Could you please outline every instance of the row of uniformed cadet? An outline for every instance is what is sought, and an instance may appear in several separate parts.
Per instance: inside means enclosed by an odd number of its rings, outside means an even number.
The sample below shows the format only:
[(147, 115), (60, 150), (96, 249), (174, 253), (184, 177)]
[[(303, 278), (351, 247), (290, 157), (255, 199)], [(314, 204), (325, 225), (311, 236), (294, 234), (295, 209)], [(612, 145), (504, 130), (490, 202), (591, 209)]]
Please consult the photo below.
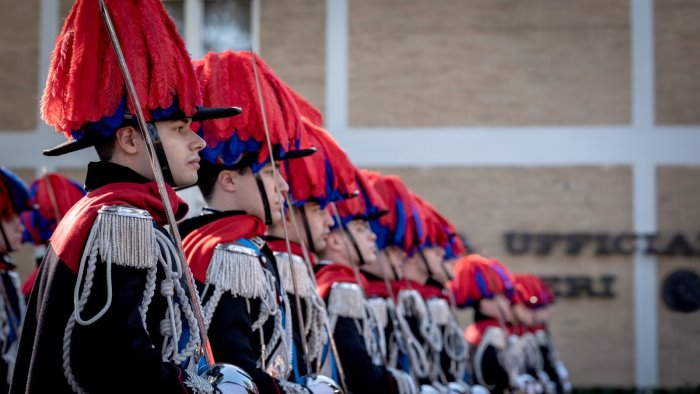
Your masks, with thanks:
[[(149, 146), (142, 136), (133, 99), (127, 90), (97, 0), (76, 0), (56, 41), (41, 109), (43, 119), (69, 140), (43, 153), (55, 156), (94, 146), (100, 161), (87, 164), (86, 193), (69, 211), (55, 215), (56, 227), (34, 281), (25, 314), (22, 296), (4, 278), (3, 358), (13, 393), (31, 392), (336, 393), (456, 393), (516, 390), (564, 391), (566, 385), (545, 375), (563, 374), (560, 363), (507, 361), (535, 348), (555, 360), (556, 353), (536, 330), (535, 340), (477, 341), (470, 346), (460, 328), (454, 309), (480, 302), (478, 318), (495, 294), (463, 298), (463, 287), (473, 288), (472, 276), (452, 278), (446, 260), (460, 258), (466, 252), (450, 223), (397, 178), (356, 169), (322, 126), (321, 113), (284, 83), (265, 62), (250, 52), (221, 51), (191, 62), (160, 0), (106, 1), (154, 146)], [(174, 187), (198, 186), (207, 204), (201, 213), (178, 223), (186, 265), (169, 222), (166, 204), (179, 221), (189, 208), (174, 192)], [(12, 191), (3, 215), (3, 257), (17, 246), (12, 234), (6, 235), (4, 223), (26, 208), (27, 198)], [(495, 365), (469, 365), (482, 360), (480, 343), (491, 345)], [(149, 155), (157, 155), (165, 185), (159, 185)], [(488, 284), (511, 283), (508, 272), (488, 276)], [(506, 381), (489, 380), (487, 371), (503, 369)], [(511, 324), (496, 307), (503, 329)], [(501, 335), (485, 328), (483, 338)], [(499, 294), (509, 295), (506, 284)]]

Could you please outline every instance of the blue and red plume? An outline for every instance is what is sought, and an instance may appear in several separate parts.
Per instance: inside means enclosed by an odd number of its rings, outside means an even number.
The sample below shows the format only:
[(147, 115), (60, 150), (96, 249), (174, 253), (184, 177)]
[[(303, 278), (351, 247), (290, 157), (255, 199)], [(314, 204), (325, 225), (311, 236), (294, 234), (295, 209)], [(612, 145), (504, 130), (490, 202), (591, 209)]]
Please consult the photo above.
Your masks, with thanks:
[(37, 245), (43, 244), (48, 242), (58, 223), (73, 205), (85, 195), (83, 187), (75, 181), (63, 175), (55, 173), (48, 173), (32, 183), (30, 190), (30, 198), (33, 209), (23, 212), (21, 218), (25, 229), (24, 238), (25, 242), (32, 242)]
[(515, 293), (512, 302), (524, 305), (532, 309), (542, 308), (554, 302), (554, 296), (548, 286), (538, 276), (531, 274), (513, 274)]
[[(345, 224), (353, 220), (360, 219), (367, 221), (371, 221), (376, 219), (387, 213), (387, 207), (379, 194), (375, 191), (366, 175), (362, 170), (355, 168), (355, 179), (357, 183), (359, 194), (355, 197), (341, 201), (336, 204), (341, 221)], [(334, 217), (334, 228), (339, 227), (337, 221)]]
[(442, 247), (446, 251), (445, 260), (453, 259), (466, 253), (466, 248), (459, 237), (454, 225), (431, 204), (419, 196), (415, 196), (416, 202), (419, 209), (422, 213), (423, 222), (422, 223), (426, 234), (425, 241), (419, 248), (434, 246)]
[[(123, 122), (125, 113), (135, 113), (127, 97), (126, 89), (113, 48), (96, 0), (76, 0), (55, 42), (46, 85), (41, 102), (41, 115), (43, 120), (70, 139), (80, 139), (90, 133), (109, 137)], [(201, 101), (197, 80), (184, 44), (178, 35), (174, 24), (160, 0), (104, 0), (109, 11), (147, 121), (167, 118), (175, 112), (191, 118)]]
[(298, 206), (310, 201), (314, 201), (325, 207), (328, 202), (339, 201), (356, 195), (358, 190), (354, 167), (344, 150), (337, 143), (328, 132), (303, 116), (303, 122), (309, 143), (317, 149), (316, 153), (307, 157), (290, 160), (284, 162), (285, 173), (289, 186), (293, 202)]
[(389, 246), (395, 246), (400, 248), (408, 254), (421, 243), (415, 215), (418, 213), (416, 203), (410, 191), (399, 177), (392, 175), (384, 175), (374, 172), (366, 171), (367, 177), (375, 190), (382, 198), (387, 207), (388, 213), (374, 220), (370, 224), (377, 237), (376, 243), (381, 250)]
[(201, 153), (204, 159), (211, 163), (233, 166), (249, 155), (253, 155), (252, 166), (255, 172), (270, 160), (270, 153), (267, 148), (265, 124), (266, 121), (275, 158), (283, 158), (287, 152), (310, 147), (305, 135), (299, 106), (296, 101), (298, 96), (284, 83), (260, 57), (255, 56), (255, 67), (257, 68), (265, 114), (264, 119), (258, 92), (252, 54), (248, 51), (226, 51), (216, 53), (210, 52), (204, 58), (193, 63), (202, 88), (204, 106), (240, 106), (244, 111), (236, 117), (202, 121), (200, 133), (208, 145)]
[(16, 175), (4, 166), (0, 166), (0, 219), (9, 219), (14, 215), (18, 215), (31, 208), (29, 197), (29, 192), (23, 181)]
[[(457, 306), (462, 307), (467, 307), (472, 306), (482, 299), (490, 299), (499, 294), (509, 296), (513, 292), (512, 280), (507, 276), (503, 277), (494, 263), (489, 259), (477, 254), (461, 256), (454, 265), (454, 277), (449, 286), (454, 295)], [(509, 270), (505, 274), (510, 275)]]

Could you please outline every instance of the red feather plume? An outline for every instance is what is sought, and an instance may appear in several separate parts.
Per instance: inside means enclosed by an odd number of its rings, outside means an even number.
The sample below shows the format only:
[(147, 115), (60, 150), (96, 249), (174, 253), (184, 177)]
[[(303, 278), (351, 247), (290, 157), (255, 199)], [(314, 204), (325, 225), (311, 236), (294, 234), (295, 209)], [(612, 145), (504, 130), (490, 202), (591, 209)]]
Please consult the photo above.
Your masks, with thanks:
[(307, 157), (285, 161), (285, 168), (291, 194), (294, 201), (299, 203), (314, 200), (324, 206), (328, 202), (349, 198), (357, 192), (358, 188), (355, 177), (355, 170), (346, 153), (337, 143), (328, 132), (305, 117), (303, 123), (310, 144), (316, 148), (317, 152)]
[[(100, 12), (98, 2), (93, 0), (76, 0), (56, 40), (41, 106), (42, 119), (70, 138), (72, 131), (83, 129), (87, 125), (115, 116), (126, 94), (125, 86), (111, 42)], [(151, 119), (151, 111), (172, 108), (176, 100), (180, 111), (190, 117), (201, 104), (197, 80), (184, 44), (178, 35), (174, 24), (160, 0), (105, 0), (146, 118)], [(128, 111), (134, 113), (133, 108), (128, 101)], [(144, 15), (148, 15), (148, 21), (143, 20)]]
[[(203, 137), (210, 149), (234, 140), (242, 142), (257, 141), (262, 147), (266, 145), (265, 122), (267, 122), (271, 143), (285, 152), (299, 148), (307, 148), (309, 144), (303, 132), (302, 118), (291, 89), (279, 79), (265, 62), (256, 55), (255, 59), (265, 113), (264, 119), (258, 91), (251, 54), (245, 51), (226, 51), (217, 53), (208, 53), (204, 58), (193, 63), (202, 88), (204, 106), (240, 106), (244, 111), (236, 117), (211, 120), (202, 122)], [(258, 162), (263, 163), (270, 157), (267, 148), (259, 148)]]

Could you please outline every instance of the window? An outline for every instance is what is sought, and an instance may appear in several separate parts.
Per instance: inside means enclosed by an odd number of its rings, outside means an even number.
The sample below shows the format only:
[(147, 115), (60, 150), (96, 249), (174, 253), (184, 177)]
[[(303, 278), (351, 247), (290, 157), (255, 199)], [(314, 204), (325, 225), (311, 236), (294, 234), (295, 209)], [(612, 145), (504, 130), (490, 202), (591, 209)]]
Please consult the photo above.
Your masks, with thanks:
[(168, 12), (175, 22), (178, 32), (183, 38), (188, 49), (194, 58), (199, 58), (209, 51), (238, 50), (247, 50), (255, 40), (253, 30), (253, 15), (257, 0), (163, 0), (164, 5)]
[(203, 47), (205, 52), (212, 51), (221, 51), (229, 49), (236, 50), (242, 50), (249, 49), (251, 45), (251, 0), (204, 0), (204, 23), (202, 31)]

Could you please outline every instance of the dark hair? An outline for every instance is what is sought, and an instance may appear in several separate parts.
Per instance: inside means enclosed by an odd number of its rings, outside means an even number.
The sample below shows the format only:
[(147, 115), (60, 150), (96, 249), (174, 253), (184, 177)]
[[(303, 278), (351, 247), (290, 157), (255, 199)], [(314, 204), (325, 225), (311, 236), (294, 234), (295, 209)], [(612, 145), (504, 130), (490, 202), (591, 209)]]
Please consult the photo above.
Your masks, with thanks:
[(115, 147), (116, 137), (112, 135), (112, 137), (100, 139), (94, 146), (100, 161), (110, 161), (114, 153)]
[(224, 170), (229, 170), (236, 171), (241, 175), (251, 168), (248, 166), (243, 167), (233, 166), (226, 166), (219, 164), (210, 163), (206, 159), (202, 159), (200, 163), (200, 168), (198, 172), (198, 179), (197, 184), (204, 198), (207, 202), (211, 199), (219, 174)]

